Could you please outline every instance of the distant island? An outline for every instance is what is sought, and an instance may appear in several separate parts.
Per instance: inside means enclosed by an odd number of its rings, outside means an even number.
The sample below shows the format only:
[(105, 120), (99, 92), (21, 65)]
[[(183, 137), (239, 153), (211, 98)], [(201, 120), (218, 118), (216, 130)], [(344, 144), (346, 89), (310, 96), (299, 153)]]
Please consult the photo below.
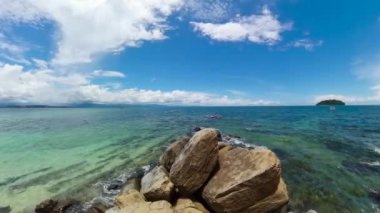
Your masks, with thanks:
[(315, 105), (319, 106), (342, 106), (346, 105), (343, 101), (339, 100), (331, 99), (329, 100), (325, 100), (321, 101)]

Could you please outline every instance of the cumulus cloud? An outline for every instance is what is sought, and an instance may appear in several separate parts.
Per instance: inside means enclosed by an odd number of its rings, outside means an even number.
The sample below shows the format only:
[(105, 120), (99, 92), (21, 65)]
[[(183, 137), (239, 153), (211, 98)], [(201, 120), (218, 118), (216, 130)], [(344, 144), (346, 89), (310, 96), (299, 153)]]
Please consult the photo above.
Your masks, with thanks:
[(99, 70), (96, 70), (91, 73), (95, 76), (106, 77), (121, 78), (125, 78), (127, 76), (123, 73), (118, 71)]
[(44, 0), (13, 0), (3, 2), (0, 11), (0, 19), (4, 19), (16, 22), (26, 22), (37, 23), (42, 20), (51, 20), (55, 22), (59, 29), (59, 35), (58, 48), (53, 62), (62, 65), (78, 63), (84, 63), (91, 62), (93, 58), (102, 53), (120, 51), (127, 47), (133, 47), (138, 46), (144, 41), (162, 40), (166, 38), (165, 32), (168, 28), (166, 21), (167, 17), (182, 6), (183, 0), (141, 0), (137, 1), (125, 0), (83, 0), (79, 1), (75, 0), (58, 1)]
[(291, 23), (282, 24), (271, 12), (267, 7), (263, 7), (262, 14), (256, 15), (236, 17), (235, 19), (225, 23), (216, 23), (196, 22), (192, 22), (193, 27), (195, 31), (199, 31), (203, 36), (207, 36), (214, 40), (221, 41), (231, 41), (229, 42), (238, 41), (243, 41), (247, 40), (254, 43), (265, 44), (273, 44), (281, 40), (281, 32), (291, 29)]
[(224, 96), (201, 92), (195, 92), (179, 90), (167, 91), (136, 89), (138, 88), (116, 89), (115, 87), (105, 84), (96, 84), (91, 81), (94, 75), (89, 75), (77, 73), (62, 73), (54, 71), (46, 67), (42, 67), (32, 70), (25, 70), (24, 66), (5, 64), (0, 64), (0, 98), (0, 102), (10, 102), (32, 104), (47, 104), (64, 105), (68, 104), (86, 102), (108, 104), (147, 104), (151, 103), (162, 104), (203, 105), (266, 105), (277, 104), (275, 102), (264, 100), (241, 99), (239, 98), (235, 99)]
[(222, 20), (227, 18), (231, 15), (232, 1), (233, 0), (187, 0), (185, 4), (184, 5), (183, 10), (185, 14), (189, 14), (193, 20), (212, 21), (217, 21)]
[(308, 51), (313, 51), (315, 48), (323, 45), (323, 40), (316, 40), (316, 41), (306, 38), (302, 39), (300, 39), (290, 43), (288, 46), (291, 46), (297, 48), (303, 48)]

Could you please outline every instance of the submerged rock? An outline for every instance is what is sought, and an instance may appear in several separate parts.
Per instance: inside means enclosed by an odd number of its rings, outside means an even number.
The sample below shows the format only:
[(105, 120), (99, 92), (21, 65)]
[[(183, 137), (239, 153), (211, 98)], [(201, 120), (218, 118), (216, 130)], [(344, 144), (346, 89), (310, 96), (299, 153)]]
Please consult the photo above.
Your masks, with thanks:
[(372, 190), (369, 192), (369, 196), (375, 200), (376, 202), (380, 203), (380, 189), (378, 190)]
[(372, 173), (379, 174), (380, 172), (380, 166), (362, 162), (356, 162), (344, 160), (343, 162), (342, 160), (342, 165), (343, 165), (345, 169), (349, 171), (360, 175), (361, 174), (368, 174)]
[(217, 146), (220, 135), (219, 131), (215, 129), (210, 128), (206, 128), (196, 132), (187, 144), (181, 153), (176, 159), (170, 170), (170, 178), (177, 188), (178, 188), (179, 192), (185, 195), (189, 195), (193, 193), (199, 189), (205, 182), (209, 177), (213, 170), (217, 162), (218, 154), (218, 148)]
[(174, 143), (170, 144), (166, 150), (162, 155), (159, 160), (160, 164), (161, 165), (168, 171), (170, 171), (171, 167), (175, 161), (175, 160), (177, 157), (181, 152), (190, 139), (189, 137), (184, 137), (177, 139)]
[(0, 213), (10, 213), (11, 211), (11, 210), (10, 206), (1, 207), (0, 205)]
[(115, 180), (111, 182), (107, 187), (107, 188), (109, 191), (112, 190), (116, 190), (121, 189), (122, 185), (123, 187), (123, 182), (119, 180)]
[(141, 192), (145, 197), (146, 199), (150, 201), (165, 200), (170, 201), (172, 197), (174, 190), (174, 185), (170, 180), (168, 176), (168, 173), (164, 167), (160, 166), (158, 166), (144, 176), (141, 182)]
[(230, 150), (219, 156), (219, 169), (209, 181), (203, 190), (202, 195), (204, 199), (213, 210), (217, 212), (238, 212), (256, 204), (261, 200), (271, 195), (277, 190), (280, 179), (280, 175), (281, 169), (279, 160), (273, 152), (265, 148), (251, 150), (240, 148), (236, 148), (231, 150)]

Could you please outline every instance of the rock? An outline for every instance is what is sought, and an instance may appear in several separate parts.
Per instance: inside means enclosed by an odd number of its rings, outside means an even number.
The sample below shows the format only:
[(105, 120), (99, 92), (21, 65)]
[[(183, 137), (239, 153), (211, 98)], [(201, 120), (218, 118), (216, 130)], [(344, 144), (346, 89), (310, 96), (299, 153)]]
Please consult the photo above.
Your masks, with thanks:
[(222, 155), (227, 152), (233, 148), (231, 145), (220, 142), (218, 143), (218, 147), (219, 151), (218, 152), (219, 156)]
[(131, 189), (128, 194), (123, 194), (116, 197), (114, 201), (115, 205), (120, 209), (125, 207), (129, 205), (134, 205), (135, 203), (146, 202), (145, 198), (139, 191), (132, 189)]
[(193, 127), (193, 132), (197, 132), (201, 130), (203, 128), (201, 127), (195, 127), (194, 129)]
[(175, 143), (170, 144), (166, 150), (160, 158), (159, 163), (168, 171), (170, 171), (171, 167), (174, 162), (176, 158), (181, 152), (190, 139), (189, 137), (183, 137), (178, 139), (174, 142)]
[(135, 190), (140, 191), (141, 187), (141, 179), (137, 178), (132, 178), (128, 180), (127, 180), (120, 193), (121, 194), (128, 194), (130, 190), (134, 189)]
[(219, 131), (215, 129), (209, 128), (205, 128), (195, 133), (194, 135), (187, 144), (181, 153), (176, 159), (171, 169), (170, 174), (170, 178), (175, 185), (178, 189), (180, 193), (185, 195), (189, 195), (193, 193), (199, 189), (205, 182), (209, 177), (213, 170), (217, 162), (218, 155), (218, 151), (217, 144), (221, 136)]
[(121, 189), (122, 185), (123, 187), (123, 182), (119, 180), (115, 180), (113, 181), (107, 186), (107, 190), (116, 190)]
[(257, 202), (274, 193), (277, 189), (280, 179), (280, 175), (281, 169), (279, 160), (273, 152), (265, 148), (259, 148), (251, 150), (240, 148), (235, 148), (219, 156), (219, 169), (209, 181), (203, 190), (202, 195), (204, 199), (213, 210), (217, 212), (237, 212), (256, 204)]
[(174, 185), (170, 180), (168, 176), (168, 173), (164, 167), (160, 166), (158, 166), (144, 176), (141, 182), (141, 192), (145, 197), (146, 199), (150, 201), (165, 200), (170, 201), (172, 197), (174, 190)]
[(305, 213), (319, 213), (317, 211), (310, 209), (312, 210), (309, 210)]
[(58, 202), (54, 200), (50, 199), (46, 200), (42, 202), (35, 207), (35, 212), (38, 213), (46, 213), (53, 212), (55, 207)]
[(369, 196), (379, 203), (380, 203), (380, 190), (372, 190), (369, 192)]
[(109, 209), (111, 206), (107, 204), (104, 200), (98, 199), (91, 205), (91, 207), (86, 210), (86, 213), (105, 213), (107, 209)]
[(196, 201), (194, 201), (188, 198), (179, 198), (176, 203), (174, 207), (174, 211), (177, 213), (209, 213), (209, 211), (200, 203)]
[(105, 213), (118, 213), (118, 211), (119, 211), (117, 207), (112, 207), (114, 208), (111, 208), (105, 211)]
[(174, 213), (174, 212), (171, 205), (168, 201), (162, 200), (163, 201), (149, 202), (135, 203), (135, 204), (125, 207), (119, 210), (119, 213)]
[(218, 142), (218, 149), (220, 150), (228, 146), (231, 146), (229, 144), (222, 142)]
[(287, 190), (286, 185), (282, 179), (281, 179), (277, 189), (276, 192), (269, 196), (261, 200), (254, 205), (244, 210), (240, 211), (240, 213), (253, 213), (272, 212), (281, 212), (281, 209), (288, 203), (289, 199)]
[(10, 206), (6, 206), (4, 207), (0, 206), (0, 213), (10, 213), (11, 211), (11, 210)]
[(78, 212), (82, 212), (81, 207), (79, 204), (79, 202), (74, 200), (61, 200), (55, 201), (57, 200), (48, 199), (39, 204), (35, 207), (35, 212), (38, 213), (67, 213)]

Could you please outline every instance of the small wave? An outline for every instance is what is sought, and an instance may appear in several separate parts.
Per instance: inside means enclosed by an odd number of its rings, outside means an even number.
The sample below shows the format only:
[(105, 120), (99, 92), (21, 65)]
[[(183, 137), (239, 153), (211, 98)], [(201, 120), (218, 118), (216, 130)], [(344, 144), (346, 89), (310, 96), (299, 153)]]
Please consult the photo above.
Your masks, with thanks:
[(380, 162), (379, 161), (375, 161), (373, 162), (361, 162), (361, 163), (371, 166), (380, 166)]
[(380, 148), (375, 146), (373, 146), (373, 151), (379, 154), (380, 154)]
[(242, 147), (245, 148), (258, 148), (259, 146), (245, 142), (244, 140), (238, 137), (233, 136), (229, 135), (223, 135), (222, 138), (222, 142), (223, 142), (232, 146)]
[(83, 205), (83, 209), (86, 210), (98, 203), (102, 203), (110, 208), (114, 206), (113, 199), (119, 194), (123, 187), (129, 179), (143, 175), (144, 175), (151, 170), (154, 166), (153, 164), (148, 164), (143, 166), (136, 169), (131, 169), (118, 176), (117, 177), (110, 180), (100, 181), (95, 184), (96, 187), (100, 187), (102, 190), (102, 195), (99, 196), (94, 198)]

